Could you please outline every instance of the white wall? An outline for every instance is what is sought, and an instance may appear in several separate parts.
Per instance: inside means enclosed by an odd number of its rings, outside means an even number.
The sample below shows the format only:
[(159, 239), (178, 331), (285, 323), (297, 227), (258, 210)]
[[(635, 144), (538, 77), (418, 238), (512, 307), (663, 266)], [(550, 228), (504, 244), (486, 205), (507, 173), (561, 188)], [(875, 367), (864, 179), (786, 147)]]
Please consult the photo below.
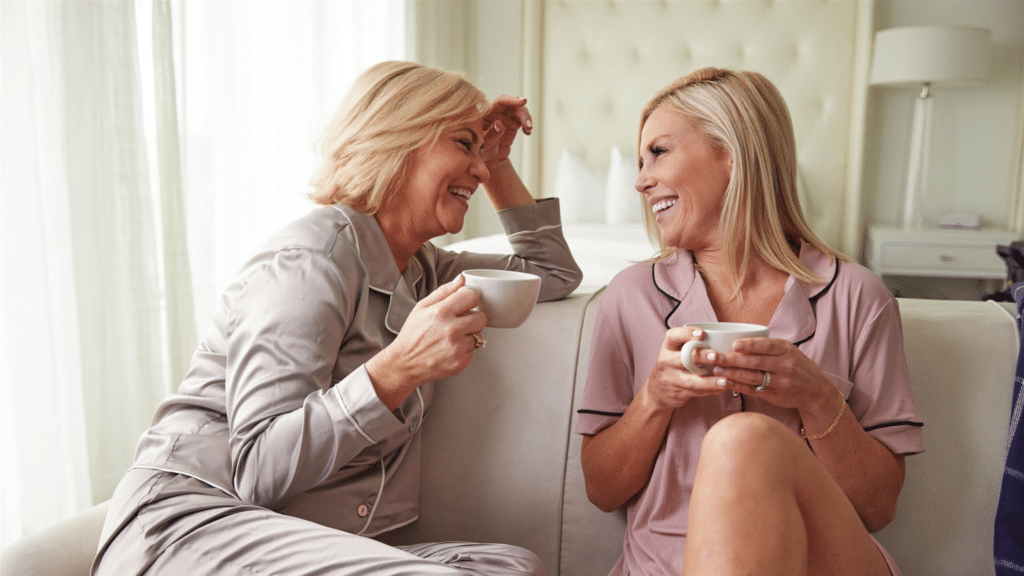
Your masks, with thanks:
[[(1024, 154), (1021, 150), (1021, 135), (1024, 130), (1024, 0), (876, 0), (875, 30), (899, 26), (944, 24), (977, 26), (991, 29), (994, 46), (991, 77), (987, 84), (971, 88), (933, 88), (934, 116), (929, 183), (930, 191), (923, 207), (925, 217), (933, 221), (944, 211), (968, 211), (980, 214), (986, 223), (1022, 231), (1024, 203), (1018, 199), (1024, 182)], [(910, 124), (916, 89), (873, 88), (869, 90), (863, 180), (864, 216), (868, 223), (895, 223), (899, 222), (908, 161)], [(468, 49), (467, 71), (489, 95), (523, 92), (523, 0), (474, 0), (470, 5)], [(501, 231), (487, 203), (477, 201), (473, 207), (463, 236), (469, 237)], [(551, 196), (545, 190), (533, 190), (536, 196)]]
[[(933, 120), (927, 196), (922, 201), (922, 210), (926, 223), (935, 221), (942, 212), (965, 211), (980, 214), (986, 224), (1013, 229), (1020, 220), (1019, 204), (1011, 205), (1020, 184), (1020, 132), (1024, 123), (1022, 103), (1024, 87), (1024, 0), (878, 0), (875, 11), (875, 30), (912, 25), (963, 25), (987, 28), (992, 31), (993, 57), (989, 83), (977, 87), (933, 88)], [(864, 177), (864, 212), (869, 222), (895, 224), (900, 220), (907, 171), (912, 113), (917, 89), (871, 87), (867, 120)]]

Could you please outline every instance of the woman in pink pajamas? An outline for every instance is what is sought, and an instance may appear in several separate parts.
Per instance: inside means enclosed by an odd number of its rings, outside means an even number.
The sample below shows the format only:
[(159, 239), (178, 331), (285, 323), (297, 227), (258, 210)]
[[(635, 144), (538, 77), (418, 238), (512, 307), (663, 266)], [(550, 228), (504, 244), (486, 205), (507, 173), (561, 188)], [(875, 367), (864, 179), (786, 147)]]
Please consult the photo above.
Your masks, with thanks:
[[(635, 187), (645, 199), (648, 228), (664, 249), (654, 261), (631, 266), (614, 278), (600, 300), (587, 382), (576, 431), (584, 435), (581, 457), (589, 499), (604, 511), (627, 506), (627, 528), (622, 556), (611, 574), (898, 576), (896, 565), (870, 535), (892, 521), (904, 476), (904, 456), (923, 451), (922, 424), (910, 391), (897, 302), (873, 274), (819, 241), (804, 219), (796, 191), (796, 152), (789, 112), (778, 90), (760, 74), (707, 68), (686, 75), (655, 94), (642, 113), (639, 139), (640, 173)], [(705, 377), (686, 371), (679, 354), (685, 342), (705, 336), (688, 322), (727, 321), (768, 325), (771, 337), (740, 339), (728, 353), (697, 349), (693, 363), (714, 367)]]

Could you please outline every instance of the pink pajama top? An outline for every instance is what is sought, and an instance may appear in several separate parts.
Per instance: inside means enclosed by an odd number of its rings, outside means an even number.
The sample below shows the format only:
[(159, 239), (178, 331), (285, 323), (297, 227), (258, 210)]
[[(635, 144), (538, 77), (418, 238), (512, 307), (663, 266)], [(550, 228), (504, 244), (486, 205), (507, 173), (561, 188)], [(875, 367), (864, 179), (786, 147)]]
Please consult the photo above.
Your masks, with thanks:
[[(826, 281), (812, 285), (789, 277), (782, 300), (769, 323), (771, 337), (790, 340), (825, 371), (847, 399), (848, 407), (866, 431), (897, 455), (923, 452), (922, 420), (914, 404), (904, 352), (901, 320), (897, 303), (877, 277), (857, 263), (839, 262), (805, 244), (800, 253), (801, 260)], [(695, 270), (690, 252), (682, 250), (659, 262), (636, 264), (616, 275), (601, 297), (595, 327), (587, 382), (580, 408), (576, 433), (594, 435), (616, 422), (645, 382), (654, 365), (668, 328), (696, 322), (717, 320), (701, 276)], [(681, 572), (689, 502), (703, 437), (712, 425), (732, 412), (752, 411), (770, 415), (798, 433), (801, 423), (796, 409), (780, 408), (756, 396), (724, 394), (691, 400), (675, 411), (647, 486), (628, 505), (623, 554), (611, 574), (677, 574)]]

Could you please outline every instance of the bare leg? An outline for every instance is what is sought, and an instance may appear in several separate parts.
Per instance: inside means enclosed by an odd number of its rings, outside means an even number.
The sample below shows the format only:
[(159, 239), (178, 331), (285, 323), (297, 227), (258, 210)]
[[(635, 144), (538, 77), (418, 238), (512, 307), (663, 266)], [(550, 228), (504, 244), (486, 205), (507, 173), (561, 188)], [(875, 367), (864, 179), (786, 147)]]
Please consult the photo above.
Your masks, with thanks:
[(737, 575), (890, 576), (888, 566), (848, 499), (801, 439), (790, 430), (771, 418), (753, 413), (743, 413), (728, 417), (712, 427), (704, 439), (689, 511), (688, 532), (683, 570), (684, 575)]

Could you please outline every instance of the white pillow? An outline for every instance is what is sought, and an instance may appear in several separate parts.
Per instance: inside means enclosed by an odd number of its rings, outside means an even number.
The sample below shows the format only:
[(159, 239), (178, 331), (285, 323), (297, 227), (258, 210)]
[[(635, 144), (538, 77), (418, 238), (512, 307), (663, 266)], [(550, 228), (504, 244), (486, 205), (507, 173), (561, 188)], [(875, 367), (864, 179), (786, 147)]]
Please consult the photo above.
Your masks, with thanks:
[(642, 211), (642, 195), (637, 192), (635, 185), (638, 178), (638, 170), (635, 159), (623, 153), (616, 145), (612, 147), (607, 181), (605, 219), (608, 224), (639, 224), (643, 222)]
[(555, 178), (555, 194), (560, 200), (562, 222), (567, 224), (586, 223), (605, 223), (605, 196), (607, 172), (589, 166), (563, 148)]

